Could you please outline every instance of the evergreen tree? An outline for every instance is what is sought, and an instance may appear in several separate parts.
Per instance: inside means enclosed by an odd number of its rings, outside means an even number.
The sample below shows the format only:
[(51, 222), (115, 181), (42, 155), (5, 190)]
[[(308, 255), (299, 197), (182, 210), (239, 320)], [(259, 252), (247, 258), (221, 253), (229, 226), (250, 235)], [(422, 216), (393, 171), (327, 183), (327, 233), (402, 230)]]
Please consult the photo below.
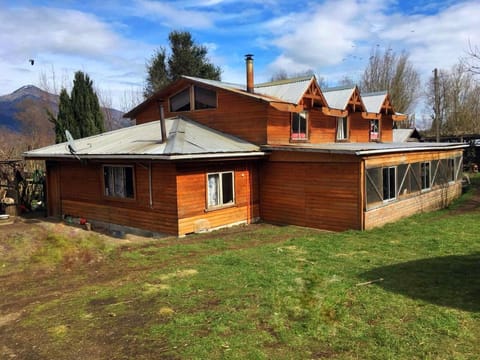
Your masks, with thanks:
[(207, 59), (207, 55), (208, 49), (204, 46), (195, 44), (190, 33), (188, 32), (172, 31), (169, 35), (169, 39), (171, 54), (167, 57), (165, 48), (161, 48), (155, 52), (147, 65), (147, 82), (144, 93), (145, 98), (149, 96), (156, 91), (176, 80), (183, 75), (200, 77), (215, 80), (220, 80), (221, 68), (214, 65)]
[(66, 141), (65, 130), (67, 130), (72, 134), (73, 138), (80, 138), (98, 134), (105, 131), (104, 118), (100, 108), (98, 97), (93, 89), (93, 83), (87, 75), (80, 71), (75, 73), (74, 84), (70, 96), (65, 88), (62, 88), (59, 100), (59, 109), (56, 117), (49, 113), (50, 121), (55, 125), (56, 142), (58, 143)]

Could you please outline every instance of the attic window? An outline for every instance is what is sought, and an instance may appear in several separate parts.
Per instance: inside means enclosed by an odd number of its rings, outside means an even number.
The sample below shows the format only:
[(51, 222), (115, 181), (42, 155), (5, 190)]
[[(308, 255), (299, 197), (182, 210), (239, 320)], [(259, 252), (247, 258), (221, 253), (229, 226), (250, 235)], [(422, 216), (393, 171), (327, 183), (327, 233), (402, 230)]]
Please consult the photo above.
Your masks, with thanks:
[(375, 119), (374, 120), (370, 120), (370, 141), (379, 141), (380, 139), (380, 135), (379, 128), (380, 128), (379, 124), (379, 120)]
[(195, 110), (204, 109), (216, 108), (217, 99), (216, 96), (216, 92), (208, 89), (196, 86), (194, 86), (194, 88)]
[(171, 97), (170, 98), (170, 112), (190, 111), (190, 88), (186, 88), (186, 89), (182, 91)]
[(291, 140), (307, 140), (307, 111), (302, 111), (304, 112), (292, 113), (291, 124)]
[(208, 109), (212, 109), (217, 107), (217, 95), (215, 91), (201, 87), (197, 86), (189, 86), (189, 87), (178, 93), (170, 97), (170, 112), (176, 112), (197, 110)]
[(337, 141), (341, 141), (348, 140), (348, 118), (346, 117), (338, 117), (337, 120), (336, 139)]

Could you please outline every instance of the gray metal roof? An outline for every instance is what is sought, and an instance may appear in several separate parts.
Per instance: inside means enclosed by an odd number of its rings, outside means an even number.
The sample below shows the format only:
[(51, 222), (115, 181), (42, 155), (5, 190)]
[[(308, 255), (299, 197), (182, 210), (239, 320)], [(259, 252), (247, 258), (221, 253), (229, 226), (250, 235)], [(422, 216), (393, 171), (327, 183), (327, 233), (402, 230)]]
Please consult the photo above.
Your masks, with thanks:
[(408, 141), (415, 130), (416, 129), (393, 129), (393, 141), (396, 142), (406, 142)]
[(327, 102), (329, 108), (345, 110), (352, 95), (356, 87), (338, 87), (336, 88), (329, 88), (321, 89), (324, 96)]
[(303, 77), (292, 79), (277, 81), (268, 83), (260, 84), (255, 85), (254, 90), (256, 94), (262, 94), (270, 96), (275, 97), (289, 103), (298, 104), (314, 77), (312, 75), (307, 77)]
[[(212, 129), (191, 120), (181, 117), (165, 118), (167, 137), (166, 143), (160, 143), (161, 135), (160, 120), (104, 133), (97, 135), (75, 140), (76, 154), (79, 158), (95, 158), (170, 159), (211, 158), (235, 156), (254, 156), (265, 155), (260, 151), (260, 147), (233, 136)], [(61, 143), (23, 153), (25, 158), (74, 158), (68, 149), (67, 143)]]
[(294, 151), (345, 154), (355, 155), (359, 156), (368, 155), (383, 154), (403, 152), (409, 152), (433, 150), (444, 150), (461, 149), (469, 146), (468, 144), (460, 143), (436, 143), (420, 142), (388, 143), (373, 143), (334, 143), (312, 144), (274, 145), (268, 145), (262, 146), (262, 150), (266, 151), (271, 150)]
[(380, 92), (361, 94), (362, 100), (365, 106), (367, 112), (372, 113), (379, 113), (387, 95), (386, 91), (382, 92)]

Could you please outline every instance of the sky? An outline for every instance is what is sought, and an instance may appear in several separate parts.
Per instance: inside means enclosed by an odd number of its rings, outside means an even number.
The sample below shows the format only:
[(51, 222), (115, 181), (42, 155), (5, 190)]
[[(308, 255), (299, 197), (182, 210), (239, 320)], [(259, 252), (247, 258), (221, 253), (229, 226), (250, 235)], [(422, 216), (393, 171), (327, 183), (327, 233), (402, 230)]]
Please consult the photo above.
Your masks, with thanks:
[(245, 84), (245, 54), (254, 54), (255, 83), (265, 82), (281, 70), (293, 75), (312, 70), (330, 86), (334, 86), (346, 76), (358, 82), (374, 49), (408, 52), (410, 60), (425, 81), (430, 77), (434, 68), (449, 69), (467, 54), (469, 47), (480, 47), (480, 0), (403, 1), (389, 0), (324, 0), (299, 2), (288, 0), (197, 0), (163, 1), (141, 0), (117, 1), (66, 0), (62, 1), (36, 0), (0, 1), (0, 95), (5, 95), (26, 84), (49, 86), (50, 90), (59, 91), (60, 87), (71, 87), (74, 72), (80, 70), (87, 73), (102, 96), (116, 108), (125, 111), (134, 106), (145, 84), (146, 64), (160, 47), (168, 47), (168, 35), (172, 30), (189, 31), (197, 44), (207, 46), (209, 59), (222, 68), (222, 81)]

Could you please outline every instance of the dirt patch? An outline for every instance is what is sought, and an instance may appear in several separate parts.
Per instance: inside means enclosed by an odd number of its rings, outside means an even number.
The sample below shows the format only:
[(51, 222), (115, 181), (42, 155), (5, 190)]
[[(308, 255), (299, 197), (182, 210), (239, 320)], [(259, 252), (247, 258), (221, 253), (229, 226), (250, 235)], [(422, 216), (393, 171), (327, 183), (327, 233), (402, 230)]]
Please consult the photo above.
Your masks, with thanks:
[(14, 312), (16, 313), (11, 313), (3, 315), (0, 315), (0, 327), (7, 325), (12, 322), (16, 320), (21, 317), (21, 312)]

